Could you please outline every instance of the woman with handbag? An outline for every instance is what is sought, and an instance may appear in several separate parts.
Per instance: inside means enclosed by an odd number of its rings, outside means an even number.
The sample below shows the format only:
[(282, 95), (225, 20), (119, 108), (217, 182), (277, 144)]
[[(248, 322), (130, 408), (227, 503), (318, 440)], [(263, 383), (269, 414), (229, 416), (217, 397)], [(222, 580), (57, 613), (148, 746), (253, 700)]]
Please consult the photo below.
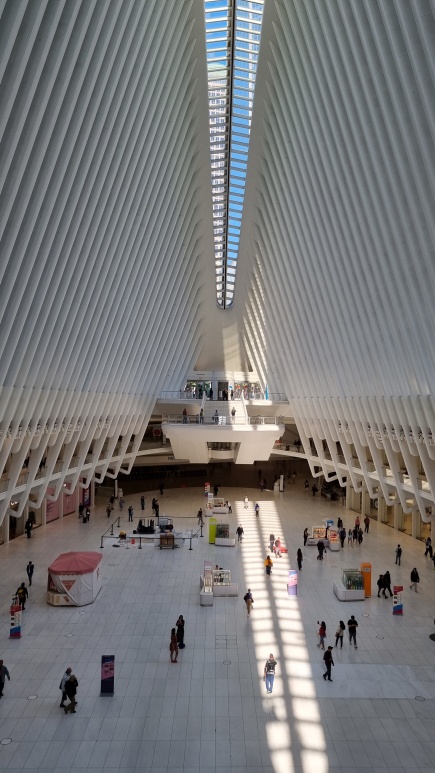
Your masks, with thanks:
[(319, 631), (318, 629), (319, 643), (316, 645), (324, 650), (325, 649), (324, 645), (324, 641), (326, 637), (326, 624), (323, 620), (320, 624), (319, 621), (317, 621), (320, 626)]
[(344, 622), (340, 619), (339, 625), (336, 631), (336, 642), (335, 647), (337, 648), (338, 646), (339, 641), (340, 643), (340, 648), (344, 647), (343, 646), (343, 640), (344, 636), (345, 626)]

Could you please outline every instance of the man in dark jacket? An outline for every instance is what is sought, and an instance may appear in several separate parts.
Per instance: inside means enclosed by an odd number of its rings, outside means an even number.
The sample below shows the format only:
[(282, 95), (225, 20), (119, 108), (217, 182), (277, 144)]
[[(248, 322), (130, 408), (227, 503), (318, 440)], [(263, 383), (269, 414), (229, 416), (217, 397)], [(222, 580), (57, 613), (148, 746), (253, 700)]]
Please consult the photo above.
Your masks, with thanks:
[(75, 709), (76, 701), (76, 697), (78, 682), (74, 674), (71, 674), (65, 683), (65, 690), (66, 694), (70, 701), (71, 702), (64, 709), (66, 715), (69, 712), (76, 713)]
[(410, 576), (411, 582), (410, 589), (414, 588), (415, 592), (418, 592), (418, 584), (420, 581), (419, 575), (417, 570), (418, 569), (414, 568), (413, 569)]
[(326, 671), (323, 675), (323, 678), (326, 682), (326, 678), (327, 680), (332, 682), (331, 675), (331, 666), (335, 665), (332, 657), (332, 653), (333, 647), (329, 645), (325, 653), (323, 659), (325, 663)]

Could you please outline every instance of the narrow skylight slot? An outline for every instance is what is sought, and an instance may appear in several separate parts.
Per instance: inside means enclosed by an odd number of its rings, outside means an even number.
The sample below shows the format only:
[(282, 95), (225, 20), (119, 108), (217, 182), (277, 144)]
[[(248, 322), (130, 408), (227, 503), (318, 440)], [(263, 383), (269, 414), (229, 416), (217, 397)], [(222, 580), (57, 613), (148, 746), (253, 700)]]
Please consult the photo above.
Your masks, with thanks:
[(260, 41), (264, 0), (204, 0), (208, 75), (209, 118), (215, 263), (217, 304), (224, 309), (230, 307), (233, 302), (244, 198), (254, 91)]

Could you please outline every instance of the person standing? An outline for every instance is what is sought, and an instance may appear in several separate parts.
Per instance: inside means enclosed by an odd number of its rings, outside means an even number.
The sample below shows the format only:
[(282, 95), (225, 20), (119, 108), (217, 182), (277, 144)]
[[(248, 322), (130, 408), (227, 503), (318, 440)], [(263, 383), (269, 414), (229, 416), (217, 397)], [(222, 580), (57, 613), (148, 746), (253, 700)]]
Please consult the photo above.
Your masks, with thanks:
[[(391, 579), (389, 571), (386, 571), (384, 575), (384, 587), (386, 591), (387, 589), (391, 598), (393, 594), (391, 590)], [(385, 598), (387, 598), (386, 594), (384, 592)]]
[(294, 486), (296, 483), (296, 471), (294, 471), (291, 473), (291, 477), (292, 483)]
[(251, 611), (253, 602), (254, 602), (251, 591), (249, 588), (248, 590), (244, 597), (244, 601), (246, 605), (248, 618), (250, 615)]
[(348, 533), (348, 545), (350, 544), (353, 548), (353, 533), (351, 528), (349, 528)]
[(243, 538), (244, 530), (242, 526), (240, 525), (239, 525), (236, 531), (238, 539), (238, 542), (242, 542)]
[(140, 498), (140, 502), (141, 510), (144, 511), (145, 509), (145, 498), (143, 494)]
[(275, 541), (275, 536), (272, 532), (269, 537), (269, 543), (270, 551), (272, 552), (274, 551)]
[(272, 569), (273, 563), (268, 554), (264, 562), (266, 575), (268, 577), (270, 577)]
[(159, 485), (160, 496), (161, 495), (163, 495), (164, 491), (164, 483), (162, 480)]
[(7, 668), (4, 664), (3, 660), (0, 660), (0, 698), (3, 697), (4, 686), (5, 682), (5, 678), (7, 678), (9, 682), (10, 680), (10, 676), (9, 672)]
[(274, 544), (274, 550), (276, 557), (282, 557), (281, 552), (281, 541), (279, 537), (277, 537)]
[(325, 550), (325, 546), (322, 540), (320, 539), (317, 544), (318, 553), (317, 560), (323, 560), (323, 555)]
[(352, 644), (352, 640), (353, 640), (355, 648), (357, 648), (356, 637), (356, 630), (358, 626), (358, 623), (353, 615), (352, 615), (348, 622), (349, 639), (349, 643)]
[(263, 680), (265, 681), (266, 685), (266, 693), (272, 693), (273, 689), (275, 673), (277, 662), (274, 657), (273, 653), (270, 653), (269, 657), (265, 663)]
[(72, 672), (72, 668), (68, 667), (62, 677), (60, 684), (60, 688), (62, 692), (61, 702), (59, 707), (64, 708), (65, 708), (65, 702), (67, 698), (67, 694), (65, 690), (65, 686), (66, 682), (69, 678)]
[(327, 680), (332, 682), (331, 675), (331, 666), (334, 666), (334, 662), (333, 660), (332, 653), (333, 647), (329, 645), (324, 655), (323, 659), (325, 663), (326, 671), (323, 675), (323, 678), (326, 682), (326, 678)]
[(133, 515), (134, 511), (132, 505), (130, 505), (128, 509), (128, 520), (129, 522), (133, 522)]
[(31, 520), (28, 518), (25, 523), (25, 530), (27, 538), (29, 539), (31, 538), (32, 524)]
[(107, 519), (108, 518), (110, 518), (111, 512), (111, 506), (109, 502), (106, 508)]
[(82, 503), (80, 503), (78, 507), (78, 515), (79, 519), (82, 519), (84, 510), (84, 504)]
[(259, 509), (259, 505), (257, 502), (255, 505), (255, 514), (258, 518), (260, 507)]
[(120, 497), (119, 500), (119, 507), (120, 511), (122, 511), (125, 503), (125, 501), (123, 497)]
[(200, 409), (199, 418), (199, 423), (202, 424), (204, 423), (204, 413), (203, 408)]
[(76, 713), (75, 707), (76, 705), (76, 696), (77, 692), (78, 682), (75, 675), (71, 674), (65, 682), (65, 692), (70, 702), (64, 709), (65, 714), (69, 713)]
[(318, 488), (315, 483), (314, 483), (312, 487), (312, 494), (314, 498), (317, 492), (318, 492)]
[(412, 571), (410, 576), (411, 582), (410, 589), (414, 588), (415, 592), (418, 592), (418, 585), (420, 581), (419, 575), (417, 569), (414, 567)]
[(324, 641), (326, 637), (326, 624), (323, 620), (320, 624), (318, 620), (317, 623), (320, 626), (318, 631), (319, 641), (317, 645), (319, 647), (324, 650), (325, 649), (324, 645)]
[(201, 526), (205, 525), (204, 524), (203, 516), (203, 512), (202, 508), (200, 508), (197, 514), (198, 525)]
[(34, 571), (34, 564), (30, 561), (29, 561), (26, 568), (26, 572), (28, 577), (29, 585), (30, 586), (32, 586), (32, 579)]
[(339, 641), (340, 643), (340, 648), (344, 647), (343, 646), (343, 643), (345, 627), (344, 621), (340, 620), (339, 625), (336, 631), (336, 642), (335, 647), (337, 648), (338, 646)]
[(301, 570), (302, 570), (302, 565), (303, 557), (302, 550), (299, 548), (297, 551), (297, 561), (298, 569)]
[(360, 528), (358, 530), (358, 544), (360, 547), (363, 541), (363, 531), (360, 526)]
[(369, 533), (370, 519), (368, 516), (365, 516), (364, 521), (365, 527), (364, 529), (365, 533)]
[(248, 501), (249, 501), (247, 496), (245, 496), (244, 499), (244, 508), (247, 509), (248, 507)]
[(344, 547), (344, 545), (346, 537), (346, 529), (343, 527), (342, 527), (339, 533), (340, 541), (342, 550)]
[(235, 421), (236, 409), (233, 407), (231, 411), (232, 422), (234, 425)]
[(308, 494), (309, 490), (309, 483), (307, 479), (306, 478), (304, 485), (304, 493), (307, 494)]
[(306, 546), (308, 538), (309, 533), (307, 528), (304, 529), (303, 537), (304, 543), (304, 547)]
[(176, 629), (172, 627), (171, 633), (170, 648), (169, 646), (170, 652), (170, 657), (171, 663), (175, 663), (177, 662), (178, 652), (178, 645), (176, 633)]
[(398, 544), (395, 552), (396, 556), (395, 564), (400, 566), (401, 562), (402, 549), (400, 545), (401, 544)]
[(210, 386), (209, 395), (210, 402), (211, 401), (213, 401), (213, 390)]
[(176, 635), (178, 647), (180, 649), (184, 649), (185, 646), (184, 641), (185, 627), (185, 623), (184, 619), (182, 615), (180, 615), (176, 623)]
[(28, 591), (26, 587), (24, 582), (23, 581), (17, 590), (16, 594), (18, 597), (19, 602), (23, 611), (25, 610), (25, 605), (26, 601), (28, 598)]
[(425, 554), (423, 555), (427, 556), (429, 553), (430, 558), (432, 558), (433, 553), (432, 542), (430, 537), (429, 536), (426, 540), (425, 545), (426, 549), (425, 550)]

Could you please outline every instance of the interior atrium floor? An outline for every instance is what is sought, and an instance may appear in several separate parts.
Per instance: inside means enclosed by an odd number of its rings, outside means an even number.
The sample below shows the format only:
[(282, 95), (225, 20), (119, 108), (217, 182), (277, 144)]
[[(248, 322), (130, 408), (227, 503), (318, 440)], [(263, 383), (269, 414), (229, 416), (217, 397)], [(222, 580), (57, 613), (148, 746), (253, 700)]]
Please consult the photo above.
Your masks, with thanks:
[[(433, 773), (435, 766), (435, 643), (428, 638), (434, 631), (434, 595), (435, 573), (422, 543), (373, 521), (361, 547), (326, 553), (324, 562), (316, 561), (316, 547), (305, 548), (297, 598), (287, 597), (287, 569), (296, 567), (296, 550), (303, 547), (303, 529), (340, 514), (349, 529), (356, 514), (304, 492), (302, 478), (280, 495), (255, 489), (223, 488), (220, 493), (232, 502), (231, 531), (242, 523), (245, 540), (234, 548), (218, 548), (208, 542), (207, 521), (203, 536), (175, 551), (161, 551), (147, 543), (143, 549), (106, 546), (102, 552), (103, 588), (93, 605), (80, 608), (53, 608), (46, 603), (47, 567), (61, 551), (99, 550), (100, 538), (109, 525), (103, 500), (93, 508), (90, 523), (84, 524), (73, 515), (35, 531), (30, 541), (23, 536), (0, 548), (2, 568), (1, 607), (3, 624), (1, 654), (11, 676), (0, 704), (0, 771), (99, 773), (103, 771), (152, 771), (156, 773), (377, 773), (411, 771)], [(196, 512), (204, 503), (203, 488), (170, 489), (160, 498), (160, 514), (172, 516), (176, 529), (196, 528)], [(233, 581), (239, 584), (239, 598), (216, 598), (212, 607), (199, 606), (199, 579), (205, 559), (231, 571)], [(372, 598), (353, 603), (340, 603), (331, 587), (343, 568), (357, 568), (363, 560), (372, 563)], [(352, 613), (358, 621), (358, 649), (350, 647), (346, 630), (343, 649), (334, 650), (333, 683), (323, 681), (322, 651), (317, 647), (317, 620), (327, 621), (327, 644), (334, 645), (338, 620), (346, 622)], [(12, 594), (24, 579), (29, 558), (36, 566), (20, 640), (8, 640), (9, 606)], [(79, 681), (77, 714), (65, 716), (59, 705), (59, 683), (66, 666), (71, 666)], [(392, 615), (392, 600), (377, 599), (376, 578), (389, 568), (393, 584), (404, 585), (404, 615)], [(115, 654), (115, 696), (100, 697), (100, 656)], [(186, 618), (185, 648), (174, 665), (169, 658), (170, 631), (181, 613)], [(280, 537), (290, 552), (275, 560), (270, 580), (263, 567), (271, 532)], [(271, 651), (278, 662), (273, 694), (267, 694), (262, 678), (264, 663)], [(134, 504), (134, 524), (142, 514), (137, 494), (127, 497), (122, 522), (127, 527), (127, 505)], [(243, 596), (249, 586), (255, 600), (251, 617), (247, 618)], [(417, 566), (421, 580), (418, 594), (410, 590), (410, 571)], [(394, 565), (397, 542), (403, 546), (401, 567)], [(147, 492), (145, 517), (150, 517), (151, 492)], [(261, 505), (258, 519), (253, 511), (256, 500)]]

